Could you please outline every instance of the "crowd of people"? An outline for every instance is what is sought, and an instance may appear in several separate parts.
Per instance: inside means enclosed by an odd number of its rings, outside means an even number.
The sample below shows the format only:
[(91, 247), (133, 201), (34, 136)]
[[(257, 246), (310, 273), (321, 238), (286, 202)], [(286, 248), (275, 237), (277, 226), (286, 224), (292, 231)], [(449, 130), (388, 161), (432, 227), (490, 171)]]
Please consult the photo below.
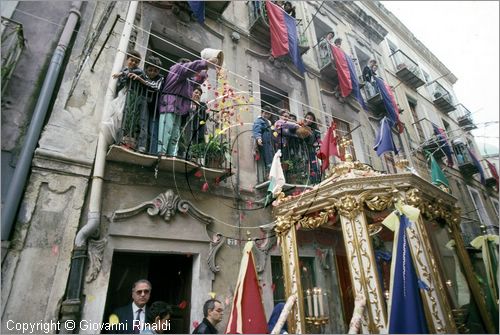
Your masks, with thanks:
[[(158, 57), (152, 56), (148, 57), (144, 70), (138, 68), (142, 58), (139, 52), (132, 50), (127, 53), (126, 65), (120, 72), (113, 74), (113, 78), (117, 79), (117, 101), (113, 106), (120, 111), (114, 114), (122, 115), (122, 121), (118, 120), (113, 136), (116, 142), (141, 153), (157, 154), (175, 157), (179, 154), (179, 146), (181, 135), (188, 136), (188, 140), (203, 138), (205, 130), (201, 121), (206, 119), (206, 105), (199, 100), (203, 92), (201, 85), (207, 78), (207, 70), (209, 66), (217, 66), (219, 60), (215, 57), (207, 60), (203, 59), (192, 61), (182, 58), (169, 69), (168, 73), (164, 78), (160, 73), (161, 61)], [(184, 127), (192, 118), (196, 118), (200, 127)], [(186, 134), (181, 134), (181, 129), (185, 129)]]
[[(150, 282), (146, 279), (140, 279), (133, 284), (131, 293), (132, 301), (126, 305), (116, 308), (109, 316), (109, 324), (113, 325), (111, 333), (122, 334), (150, 334), (179, 333), (179, 329), (172, 329), (171, 324), (171, 319), (173, 315), (173, 307), (164, 301), (156, 301), (148, 305), (151, 296), (152, 286)], [(218, 334), (216, 326), (223, 320), (224, 312), (224, 308), (221, 301), (212, 298), (206, 301), (203, 306), (203, 316), (202, 321), (198, 323), (193, 331), (193, 334)], [(271, 315), (267, 326), (272, 330), (280, 314), (284, 304), (278, 304)], [(287, 329), (285, 324), (283, 330)]]
[[(316, 157), (316, 153), (319, 148), (320, 138), (320, 134), (314, 113), (310, 112), (305, 114), (304, 120), (298, 121), (295, 115), (291, 114), (288, 109), (280, 109), (276, 114), (271, 106), (267, 105), (261, 109), (261, 114), (254, 122), (252, 130), (254, 140), (256, 144), (258, 160), (262, 162), (267, 173), (270, 169), (275, 152), (280, 148), (282, 153), (281, 162), (300, 157), (309, 164), (305, 167), (308, 172), (309, 181), (313, 183), (319, 181), (319, 170)], [(280, 117), (273, 123), (271, 120), (275, 118), (277, 113)]]
[[(165, 77), (160, 74), (162, 63), (158, 57), (148, 56), (144, 70), (140, 69), (141, 54), (134, 50), (127, 53), (126, 66), (119, 72), (112, 75), (117, 79), (117, 95), (115, 107), (122, 111), (114, 115), (121, 115), (122, 119), (118, 121), (113, 137), (116, 143), (142, 153), (174, 157), (187, 154), (189, 144), (205, 142), (206, 128), (205, 124), (208, 118), (207, 105), (200, 100), (203, 93), (202, 84), (207, 78), (208, 66), (219, 67), (217, 56), (207, 60), (201, 59), (192, 61), (183, 58), (171, 66)], [(286, 109), (275, 110), (267, 104), (261, 109), (261, 114), (254, 122), (252, 131), (257, 149), (257, 153), (264, 165), (265, 175), (269, 171), (274, 154), (280, 148), (283, 162), (298, 157), (307, 160), (308, 181), (314, 183), (321, 181), (319, 165), (316, 155), (320, 142), (320, 134), (316, 117), (311, 111), (300, 121)], [(362, 76), (370, 91), (375, 92), (374, 77), (379, 66), (373, 58), (364, 68)], [(340, 47), (342, 42), (340, 38), (334, 40), (335, 34), (330, 31), (326, 36), (326, 44)], [(283, 5), (290, 8), (286, 1)]]

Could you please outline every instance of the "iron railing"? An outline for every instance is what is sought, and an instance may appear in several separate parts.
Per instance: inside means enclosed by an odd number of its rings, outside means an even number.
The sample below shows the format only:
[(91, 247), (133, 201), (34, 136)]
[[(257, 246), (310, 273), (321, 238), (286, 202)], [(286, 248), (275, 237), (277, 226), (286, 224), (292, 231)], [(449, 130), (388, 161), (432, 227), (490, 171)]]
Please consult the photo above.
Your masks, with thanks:
[(420, 79), (425, 82), (425, 80), (420, 68), (416, 62), (412, 60), (409, 56), (405, 54), (402, 50), (399, 49), (393, 53), (393, 54), (389, 56), (392, 58), (394, 67), (396, 72), (397, 72), (405, 68), (407, 69)]
[(450, 92), (439, 83), (440, 82), (436, 82), (432, 84), (432, 88), (431, 90), (434, 101), (439, 99), (442, 98), (448, 102), (451, 106), (455, 105), (454, 99)]
[[(158, 106), (159, 93), (148, 88), (140, 83), (130, 81), (125, 89), (126, 93), (121, 124), (116, 133), (116, 143), (132, 151), (147, 155), (160, 156), (170, 156), (166, 154), (167, 143), (162, 143), (163, 133), (168, 131), (166, 121), (161, 124)], [(230, 146), (230, 130), (222, 131), (224, 113), (207, 109), (203, 104), (196, 104), (192, 101), (192, 107), (188, 115), (183, 116), (180, 129), (180, 134), (177, 144), (178, 148), (176, 157), (196, 163), (201, 166), (208, 168), (225, 169), (229, 168), (231, 151)]]
[[(304, 138), (300, 138), (293, 132), (286, 132), (280, 131), (280, 135), (273, 137), (273, 145), (272, 149), (273, 155), (279, 148), (282, 154), (281, 158), (281, 162), (287, 184), (304, 185), (313, 185), (321, 182), (321, 171), (319, 161), (316, 157), (316, 153), (319, 148), (315, 143), (317, 139), (312, 137), (317, 135), (313, 133), (308, 137)], [(263, 151), (256, 150), (260, 158), (256, 159), (257, 169), (257, 177), (258, 183), (262, 183), (268, 180), (269, 176), (269, 167), (264, 166)]]

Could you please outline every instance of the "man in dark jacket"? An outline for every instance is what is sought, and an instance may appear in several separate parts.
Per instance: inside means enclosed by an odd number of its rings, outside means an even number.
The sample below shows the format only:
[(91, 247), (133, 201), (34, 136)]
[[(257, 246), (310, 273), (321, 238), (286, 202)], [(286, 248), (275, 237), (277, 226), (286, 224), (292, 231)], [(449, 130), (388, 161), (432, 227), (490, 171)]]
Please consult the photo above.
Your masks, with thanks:
[(193, 332), (193, 334), (218, 334), (217, 330), (215, 327), (218, 323), (222, 321), (223, 314), (223, 310), (222, 303), (215, 299), (210, 299), (205, 302), (203, 308), (204, 317), (202, 322), (197, 326)]
[(146, 309), (146, 305), (149, 301), (151, 290), (151, 283), (145, 279), (141, 279), (134, 283), (132, 290), (132, 303), (126, 305), (116, 309), (110, 317), (110, 324), (119, 324), (121, 327), (117, 327), (115, 333), (130, 334), (139, 334), (143, 327), (145, 321)]

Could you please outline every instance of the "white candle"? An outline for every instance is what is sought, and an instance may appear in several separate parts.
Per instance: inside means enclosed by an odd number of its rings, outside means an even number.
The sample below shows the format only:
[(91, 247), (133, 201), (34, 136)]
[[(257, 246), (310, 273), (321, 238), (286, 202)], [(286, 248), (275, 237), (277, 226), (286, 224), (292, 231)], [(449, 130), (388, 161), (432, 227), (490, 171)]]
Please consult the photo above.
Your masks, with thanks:
[(318, 317), (318, 292), (316, 288), (313, 288), (313, 297), (314, 313), (314, 317)]
[(319, 308), (319, 316), (323, 317), (324, 315), (323, 295), (321, 288), (318, 288), (318, 292)]
[(310, 289), (307, 289), (306, 292), (307, 301), (308, 313), (308, 317), (312, 317), (313, 316), (312, 309), (312, 300), (311, 293)]

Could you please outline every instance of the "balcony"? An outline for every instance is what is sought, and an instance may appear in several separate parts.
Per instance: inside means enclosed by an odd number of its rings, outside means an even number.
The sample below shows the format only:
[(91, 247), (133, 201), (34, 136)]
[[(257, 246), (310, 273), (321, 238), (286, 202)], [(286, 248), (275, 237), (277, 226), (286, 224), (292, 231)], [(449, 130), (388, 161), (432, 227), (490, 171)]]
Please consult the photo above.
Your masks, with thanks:
[(433, 101), (434, 105), (440, 110), (446, 113), (452, 112), (456, 109), (454, 99), (450, 92), (443, 87), (440, 83), (436, 82), (433, 84), (432, 95), (434, 100)]
[[(136, 82), (129, 85), (128, 92), (123, 99), (122, 105), (117, 102), (116, 106), (124, 106), (122, 120), (113, 121), (117, 126), (106, 127), (116, 142), (109, 147), (106, 159), (110, 161), (149, 167), (153, 172), (162, 171), (183, 174), (189, 177), (203, 178), (207, 180), (219, 182), (232, 175), (230, 160), (231, 153), (228, 130), (223, 131), (220, 113), (200, 109), (183, 118), (180, 130), (180, 137), (178, 141), (178, 151), (176, 156), (165, 155), (166, 146), (162, 145), (163, 131), (157, 111), (156, 98), (157, 93), (149, 90)], [(149, 113), (147, 119), (140, 112), (144, 108)], [(120, 95), (114, 102), (120, 99)]]
[(484, 173), (485, 179), (485, 186), (491, 188), (495, 187), (496, 185), (496, 180), (490, 169), (490, 168), (487, 163), (486, 160), (481, 160), (480, 163), (482, 167)]
[(422, 150), (427, 151), (432, 154), (436, 160), (438, 160), (445, 156), (445, 154), (440, 145), (437, 139), (433, 138), (432, 138), (428, 140), (422, 145)]
[(265, 3), (260, 1), (248, 1), (249, 11), (249, 20), (250, 34), (257, 37), (261, 41), (267, 45), (265, 46), (270, 46), (270, 28)]
[(471, 116), (472, 113), (464, 106), (461, 104), (456, 105), (456, 109), (452, 114), (457, 121), (459, 126), (460, 127), (466, 131), (469, 131), (477, 128), (477, 127), (474, 123)]
[(210, 18), (215, 20), (219, 18), (223, 13), (228, 6), (230, 2), (231, 1), (206, 1), (205, 4), (205, 10), (206, 16)]
[(379, 117), (384, 116), (387, 112), (381, 95), (374, 81), (373, 83), (368, 82), (364, 82), (363, 90), (365, 97), (365, 101), (367, 101), (369, 109), (371, 110), (374, 116)]
[(392, 58), (396, 73), (399, 79), (405, 83), (412, 88), (415, 89), (425, 84), (425, 80), (424, 79), (421, 71), (417, 63), (415, 62), (401, 50), (398, 50), (390, 56)]
[(465, 178), (472, 178), (473, 175), (479, 172), (478, 168), (477, 168), (472, 159), (467, 149), (464, 144), (453, 145), (453, 150), (458, 163), (459, 170)]
[(324, 38), (318, 43), (318, 53), (319, 57), (318, 62), (321, 75), (328, 80), (334, 82), (338, 81), (337, 75), (337, 71), (329, 42)]
[[(281, 149), (282, 154), (281, 161), (286, 183), (286, 190), (298, 188), (309, 188), (321, 181), (321, 172), (319, 161), (316, 157), (316, 148), (312, 146), (312, 142), (309, 138), (301, 139), (293, 134), (287, 135), (283, 134), (286, 138), (286, 146), (281, 146), (279, 140), (275, 139), (275, 148)], [(263, 158), (256, 160), (257, 166), (257, 181), (259, 185), (256, 188), (263, 190), (267, 190), (269, 173), (269, 169), (265, 169)]]
[[(250, 34), (257, 38), (261, 42), (266, 46), (270, 48), (270, 42), (271, 38), (270, 31), (269, 21), (265, 4), (265, 2), (261, 1), (248, 1), (249, 18)], [(297, 30), (298, 42), (299, 50), (301, 55), (310, 49), (306, 36), (304, 31), (303, 33), (300, 28), (302, 23), (302, 19), (296, 19), (297, 25)]]
[(2, 95), (4, 94), (5, 90), (18, 61), (25, 46), (25, 41), (23, 33), (23, 28), (22, 24), (6, 18), (1, 17), (2, 30), (1, 43), (1, 79)]

